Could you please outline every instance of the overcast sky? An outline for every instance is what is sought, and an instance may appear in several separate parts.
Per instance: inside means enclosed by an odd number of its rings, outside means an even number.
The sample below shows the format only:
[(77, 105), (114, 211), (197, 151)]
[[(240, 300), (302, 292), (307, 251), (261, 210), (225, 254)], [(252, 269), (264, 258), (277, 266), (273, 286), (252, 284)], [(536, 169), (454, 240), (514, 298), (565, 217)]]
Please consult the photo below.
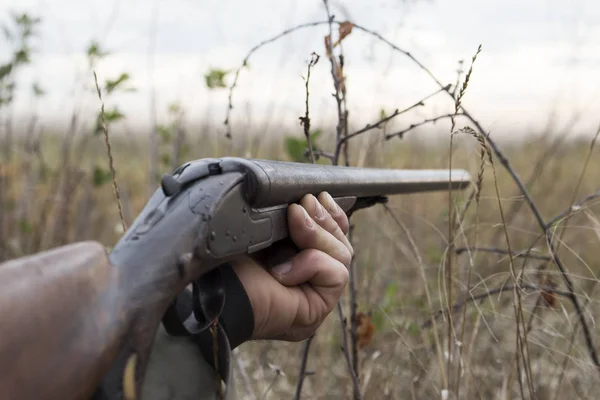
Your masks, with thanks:
[[(99, 102), (92, 94), (82, 96), (82, 85), (93, 85), (93, 76), (86, 68), (85, 50), (91, 39), (98, 39), (112, 54), (96, 67), (100, 78), (114, 77), (121, 72), (131, 73), (137, 92), (106, 99), (107, 107), (117, 104), (127, 113), (129, 124), (147, 126), (150, 106), (149, 87), (154, 82), (161, 119), (168, 103), (178, 100), (183, 104), (190, 119), (200, 121), (211, 118), (218, 122), (224, 119), (227, 106), (227, 90), (207, 91), (202, 76), (211, 67), (235, 69), (252, 46), (296, 24), (326, 19), (321, 0), (211, 0), (3, 0), (0, 4), (0, 17), (6, 21), (9, 11), (27, 12), (42, 17), (41, 38), (36, 43), (35, 63), (20, 75), (21, 90), (17, 99), (16, 111), (19, 116), (28, 116), (33, 106), (27, 89), (32, 81), (39, 80), (48, 94), (36, 107), (46, 120), (53, 118), (66, 124), (74, 104), (84, 104), (89, 113), (96, 110)], [(592, 131), (600, 122), (600, 2), (593, 0), (337, 0), (331, 7), (338, 18), (347, 18), (382, 35), (414, 55), (445, 83), (454, 82), (458, 59), (469, 60), (479, 44), (483, 45), (464, 104), (489, 128), (504, 135), (518, 134), (543, 127), (554, 112), (558, 123), (565, 123), (578, 114), (576, 129)], [(267, 116), (295, 127), (304, 109), (304, 76), (311, 51), (324, 56), (323, 36), (328, 32), (326, 26), (299, 31), (261, 49), (249, 61), (250, 69), (242, 71), (234, 99), (234, 117), (257, 120)], [(355, 31), (344, 41), (349, 105), (353, 120), (357, 125), (375, 120), (381, 108), (403, 108), (436, 89), (435, 84), (410, 61), (364, 33)], [(328, 63), (323, 57), (311, 75), (311, 112), (314, 124), (333, 119), (336, 112)], [(397, 123), (407, 124), (435, 114), (451, 106), (442, 95)], [(7, 42), (0, 42), (0, 62), (9, 57)], [(156, 40), (152, 57), (148, 50), (154, 36)]]

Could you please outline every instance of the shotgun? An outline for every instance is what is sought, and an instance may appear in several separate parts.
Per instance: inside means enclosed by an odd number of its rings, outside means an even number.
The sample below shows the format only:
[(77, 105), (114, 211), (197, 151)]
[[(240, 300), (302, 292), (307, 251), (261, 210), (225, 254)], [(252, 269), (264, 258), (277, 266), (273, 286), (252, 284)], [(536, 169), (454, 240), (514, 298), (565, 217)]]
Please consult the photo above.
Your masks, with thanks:
[[(141, 390), (156, 331), (163, 328), (172, 336), (187, 336), (205, 332), (221, 314), (224, 302), (223, 278), (218, 267), (245, 255), (252, 255), (288, 238), (287, 207), (307, 194), (317, 195), (326, 190), (349, 216), (358, 210), (386, 202), (388, 196), (422, 192), (466, 189), (472, 180), (465, 170), (396, 170), (331, 166), (226, 157), (202, 159), (186, 163), (162, 178), (161, 184), (131, 226), (109, 253), (98, 242), (81, 242), (0, 264), (0, 399), (81, 399), (93, 397), (100, 389), (109, 398), (135, 398)], [(183, 292), (193, 297), (193, 310), (186, 316), (177, 311), (177, 300)], [(229, 372), (220, 364), (221, 377), (226, 381)], [(221, 364), (229, 364), (226, 349)], [(219, 347), (227, 347), (227, 341), (219, 339)]]

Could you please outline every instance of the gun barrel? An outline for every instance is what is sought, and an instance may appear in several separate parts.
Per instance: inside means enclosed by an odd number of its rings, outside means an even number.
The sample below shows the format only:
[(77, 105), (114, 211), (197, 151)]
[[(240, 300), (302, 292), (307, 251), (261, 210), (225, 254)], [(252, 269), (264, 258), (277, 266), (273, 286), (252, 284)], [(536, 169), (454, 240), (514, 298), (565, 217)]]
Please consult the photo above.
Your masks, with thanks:
[(358, 198), (435, 191), (464, 189), (471, 183), (471, 176), (467, 171), (459, 169), (447, 170), (426, 170), (361, 168), (273, 161), (235, 158), (222, 158), (220, 164), (222, 171), (244, 171), (248, 173), (246, 177), (246, 195), (251, 206), (259, 208), (291, 203), (297, 201), (307, 193), (316, 195), (323, 191), (327, 191), (334, 197), (350, 196)]

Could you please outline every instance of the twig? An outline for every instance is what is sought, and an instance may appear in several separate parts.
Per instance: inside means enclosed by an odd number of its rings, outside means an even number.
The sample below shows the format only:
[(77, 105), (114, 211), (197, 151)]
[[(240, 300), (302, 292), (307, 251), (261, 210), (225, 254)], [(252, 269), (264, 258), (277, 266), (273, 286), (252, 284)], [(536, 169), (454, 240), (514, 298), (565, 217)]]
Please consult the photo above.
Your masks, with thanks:
[[(350, 328), (352, 352), (352, 364), (354, 373), (358, 379), (359, 376), (359, 359), (357, 329), (358, 331), (357, 323), (358, 305), (356, 299), (356, 295), (351, 296), (350, 312), (351, 316), (351, 324)], [(353, 256), (349, 269), (349, 292), (356, 294), (356, 260)], [(354, 225), (351, 225), (349, 230), (348, 239), (352, 244)]]
[(156, 91), (154, 79), (155, 65), (155, 55), (157, 35), (157, 28), (159, 15), (159, 4), (158, 0), (153, 0), (152, 15), (149, 32), (149, 40), (147, 52), (148, 84), (150, 88), (150, 110), (151, 126), (149, 142), (149, 162), (147, 196), (151, 197), (156, 188), (156, 180), (159, 172), (159, 144), (157, 116)]
[[(373, 124), (368, 124), (363, 128), (348, 135), (340, 139), (338, 146), (351, 139), (357, 136), (377, 128), (383, 124), (388, 122), (396, 117), (405, 113), (417, 107), (426, 105), (423, 103), (430, 98), (443, 91), (447, 89), (445, 88), (439, 89), (433, 93), (428, 95), (422, 99), (408, 107), (402, 110), (397, 109), (391, 115), (381, 119)], [(446, 87), (449, 88), (450, 84)], [(387, 140), (387, 134), (386, 137)]]
[(317, 64), (319, 60), (320, 56), (314, 52), (311, 55), (311, 59), (308, 64), (307, 69), (307, 76), (305, 82), (305, 89), (306, 93), (305, 102), (305, 114), (303, 117), (299, 117), (300, 123), (304, 129), (304, 134), (306, 138), (307, 142), (310, 159), (313, 164), (315, 163), (315, 157), (313, 151), (312, 143), (310, 135), (310, 128), (309, 105), (309, 85), (311, 70), (311, 68)]
[(312, 22), (300, 24), (285, 30), (267, 39), (260, 42), (249, 50), (249, 51), (244, 58), (240, 66), (235, 71), (233, 82), (229, 88), (228, 99), (228, 104), (226, 113), (226, 117), (223, 123), (226, 127), (226, 138), (230, 139), (232, 138), (231, 127), (231, 111), (233, 108), (233, 92), (237, 85), (241, 70), (248, 65), (248, 62), (252, 55), (261, 48), (268, 44), (272, 43), (294, 32), (307, 28), (330, 24), (330, 21), (315, 21)]
[(584, 198), (578, 202), (571, 205), (565, 210), (559, 214), (554, 217), (547, 225), (547, 230), (551, 229), (556, 224), (561, 220), (570, 217), (574, 214), (578, 212), (586, 202), (599, 198), (600, 198), (600, 190), (588, 195)]
[[(470, 302), (474, 302), (483, 299), (485, 299), (495, 294), (501, 293), (517, 289), (530, 290), (534, 290), (547, 293), (559, 295), (570, 299), (570, 292), (558, 290), (556, 288), (548, 286), (543, 286), (525, 283), (518, 284), (520, 285), (512, 284), (507, 284), (497, 288), (487, 290), (486, 292), (468, 297), (452, 305), (452, 312), (455, 312)], [(432, 324), (432, 320), (438, 320), (443, 314), (448, 312), (446, 308), (439, 310), (429, 319), (421, 325), (421, 329), (429, 328)]]
[(402, 139), (405, 134), (423, 125), (431, 123), (435, 123), (440, 120), (449, 118), (451, 119), (464, 114), (460, 113), (456, 114), (452, 113), (449, 113), (425, 120), (418, 123), (412, 124), (409, 127), (402, 130), (394, 133), (388, 134), (385, 137), (386, 140), (389, 140), (395, 137)]
[(343, 340), (341, 350), (345, 357), (347, 366), (352, 380), (354, 392), (354, 398), (357, 400), (361, 400), (362, 396), (360, 390), (360, 386), (358, 378), (353, 368), (348, 349), (347, 336), (345, 333), (346, 327), (346, 319), (344, 315), (342, 307), (339, 301), (337, 307), (340, 319), (344, 333), (342, 336)]
[[(301, 392), (304, 380), (307, 375), (306, 366), (310, 350), (310, 347), (315, 335), (314, 334), (306, 340), (304, 345), (301, 365), (300, 372), (297, 384), (295, 400), (300, 400)], [(306, 136), (312, 163), (315, 164), (315, 159), (310, 138), (310, 132), (307, 133), (310, 125), (309, 115), (308, 92), (309, 94), (308, 87), (311, 66), (318, 62), (319, 56), (317, 55), (315, 60), (314, 56), (309, 63), (306, 84), (306, 123), (304, 124)]]
[(313, 333), (304, 343), (304, 348), (303, 346), (302, 356), (299, 375), (294, 400), (300, 400), (303, 383), (306, 376), (307, 375), (306, 368), (308, 360), (308, 356), (311, 344), (315, 336)]
[(337, 108), (338, 120), (336, 128), (336, 151), (334, 154), (334, 160), (333, 164), (337, 166), (339, 159), (339, 149), (337, 145), (341, 140), (344, 126), (344, 114), (342, 108), (342, 100), (340, 96), (340, 81), (337, 72), (339, 67), (338, 66), (333, 51), (333, 25), (334, 17), (330, 12), (328, 0), (322, 0), (325, 8), (326, 9), (327, 19), (329, 23), (329, 35), (325, 37), (325, 42), (327, 51), (327, 55), (330, 61), (331, 67), (331, 73), (334, 84), (335, 91), (333, 95), (335, 99)]
[[(464, 252), (484, 252), (502, 254), (508, 255), (509, 254), (508, 250), (504, 249), (489, 247), (476, 247), (472, 248), (463, 247), (455, 249), (455, 253), (460, 254)], [(532, 259), (549, 261), (553, 259), (550, 256), (530, 254), (530, 249), (525, 250), (513, 253), (512, 256), (518, 258), (528, 258)]]
[(265, 400), (266, 399), (268, 394), (272, 389), (278, 378), (282, 375), (282, 371), (278, 368), (271, 368), (274, 370), (275, 374), (271, 382), (265, 391), (262, 397), (263, 400)]
[(98, 96), (101, 103), (101, 113), (100, 111), (101, 118), (102, 130), (103, 130), (109, 163), (109, 167), (112, 174), (112, 179), (113, 187), (117, 203), (120, 218), (124, 233), (127, 229), (127, 227), (124, 219), (122, 207), (118, 185), (117, 184), (116, 171), (114, 167), (114, 162), (110, 145), (108, 128), (105, 119), (104, 107), (104, 103), (102, 98), (100, 86), (99, 86), (96, 72), (93, 71), (94, 78)]
[[(329, 153), (322, 150), (317, 149), (313, 149), (313, 154), (315, 158), (315, 160), (319, 160), (320, 157), (326, 158), (333, 162), (334, 157), (334, 153)], [(309, 157), (310, 153), (309, 154), (309, 149), (306, 149), (304, 153), (304, 157)]]

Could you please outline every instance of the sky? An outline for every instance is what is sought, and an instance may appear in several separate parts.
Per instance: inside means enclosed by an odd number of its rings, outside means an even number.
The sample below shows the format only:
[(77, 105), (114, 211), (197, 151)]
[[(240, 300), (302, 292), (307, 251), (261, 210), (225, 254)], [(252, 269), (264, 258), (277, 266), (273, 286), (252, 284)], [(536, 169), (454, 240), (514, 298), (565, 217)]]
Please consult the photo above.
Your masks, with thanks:
[[(43, 121), (67, 125), (74, 108), (81, 107), (83, 114), (94, 115), (100, 103), (93, 91), (93, 76), (87, 65), (85, 51), (91, 40), (97, 40), (111, 53), (94, 68), (102, 81), (129, 72), (136, 91), (104, 97), (107, 108), (117, 105), (127, 116), (126, 125), (142, 130), (150, 128), (151, 94), (154, 89), (159, 124), (167, 121), (167, 106), (176, 101), (182, 105), (188, 122), (213, 122), (216, 130), (221, 130), (228, 103), (227, 89), (207, 90), (203, 76), (211, 68), (235, 71), (252, 47), (294, 25), (327, 19), (322, 0), (204, 0), (3, 0), (0, 4), (0, 19), (6, 23), (10, 11), (25, 12), (42, 18), (39, 38), (35, 40), (34, 64), (21, 71), (14, 111), (17, 119), (28, 119), (35, 111)], [(464, 59), (467, 66), (480, 43), (483, 49), (474, 66), (473, 76), (462, 104), (496, 135), (518, 136), (551, 126), (568, 126), (578, 133), (593, 133), (600, 122), (600, 2), (593, 0), (343, 0), (330, 1), (332, 11), (338, 19), (345, 19), (376, 32), (417, 58), (443, 83), (454, 83), (459, 59)], [(248, 61), (249, 68), (242, 70), (233, 96), (232, 129), (251, 123), (271, 122), (267, 130), (284, 125), (301, 132), (297, 118), (304, 113), (306, 69), (312, 51), (323, 56), (310, 74), (310, 112), (313, 126), (333, 122), (336, 114), (332, 80), (322, 41), (329, 28), (323, 25), (298, 31), (257, 50)], [(407, 107), (438, 89), (432, 79), (406, 57), (367, 34), (355, 30), (343, 41), (350, 119), (356, 127), (376, 121), (383, 108), (389, 113)], [(452, 109), (453, 105), (445, 95), (439, 95), (394, 122), (399, 128)], [(40, 81), (47, 94), (35, 102), (29, 91), (33, 81)], [(0, 63), (8, 58), (10, 49), (6, 41), (0, 42)]]

